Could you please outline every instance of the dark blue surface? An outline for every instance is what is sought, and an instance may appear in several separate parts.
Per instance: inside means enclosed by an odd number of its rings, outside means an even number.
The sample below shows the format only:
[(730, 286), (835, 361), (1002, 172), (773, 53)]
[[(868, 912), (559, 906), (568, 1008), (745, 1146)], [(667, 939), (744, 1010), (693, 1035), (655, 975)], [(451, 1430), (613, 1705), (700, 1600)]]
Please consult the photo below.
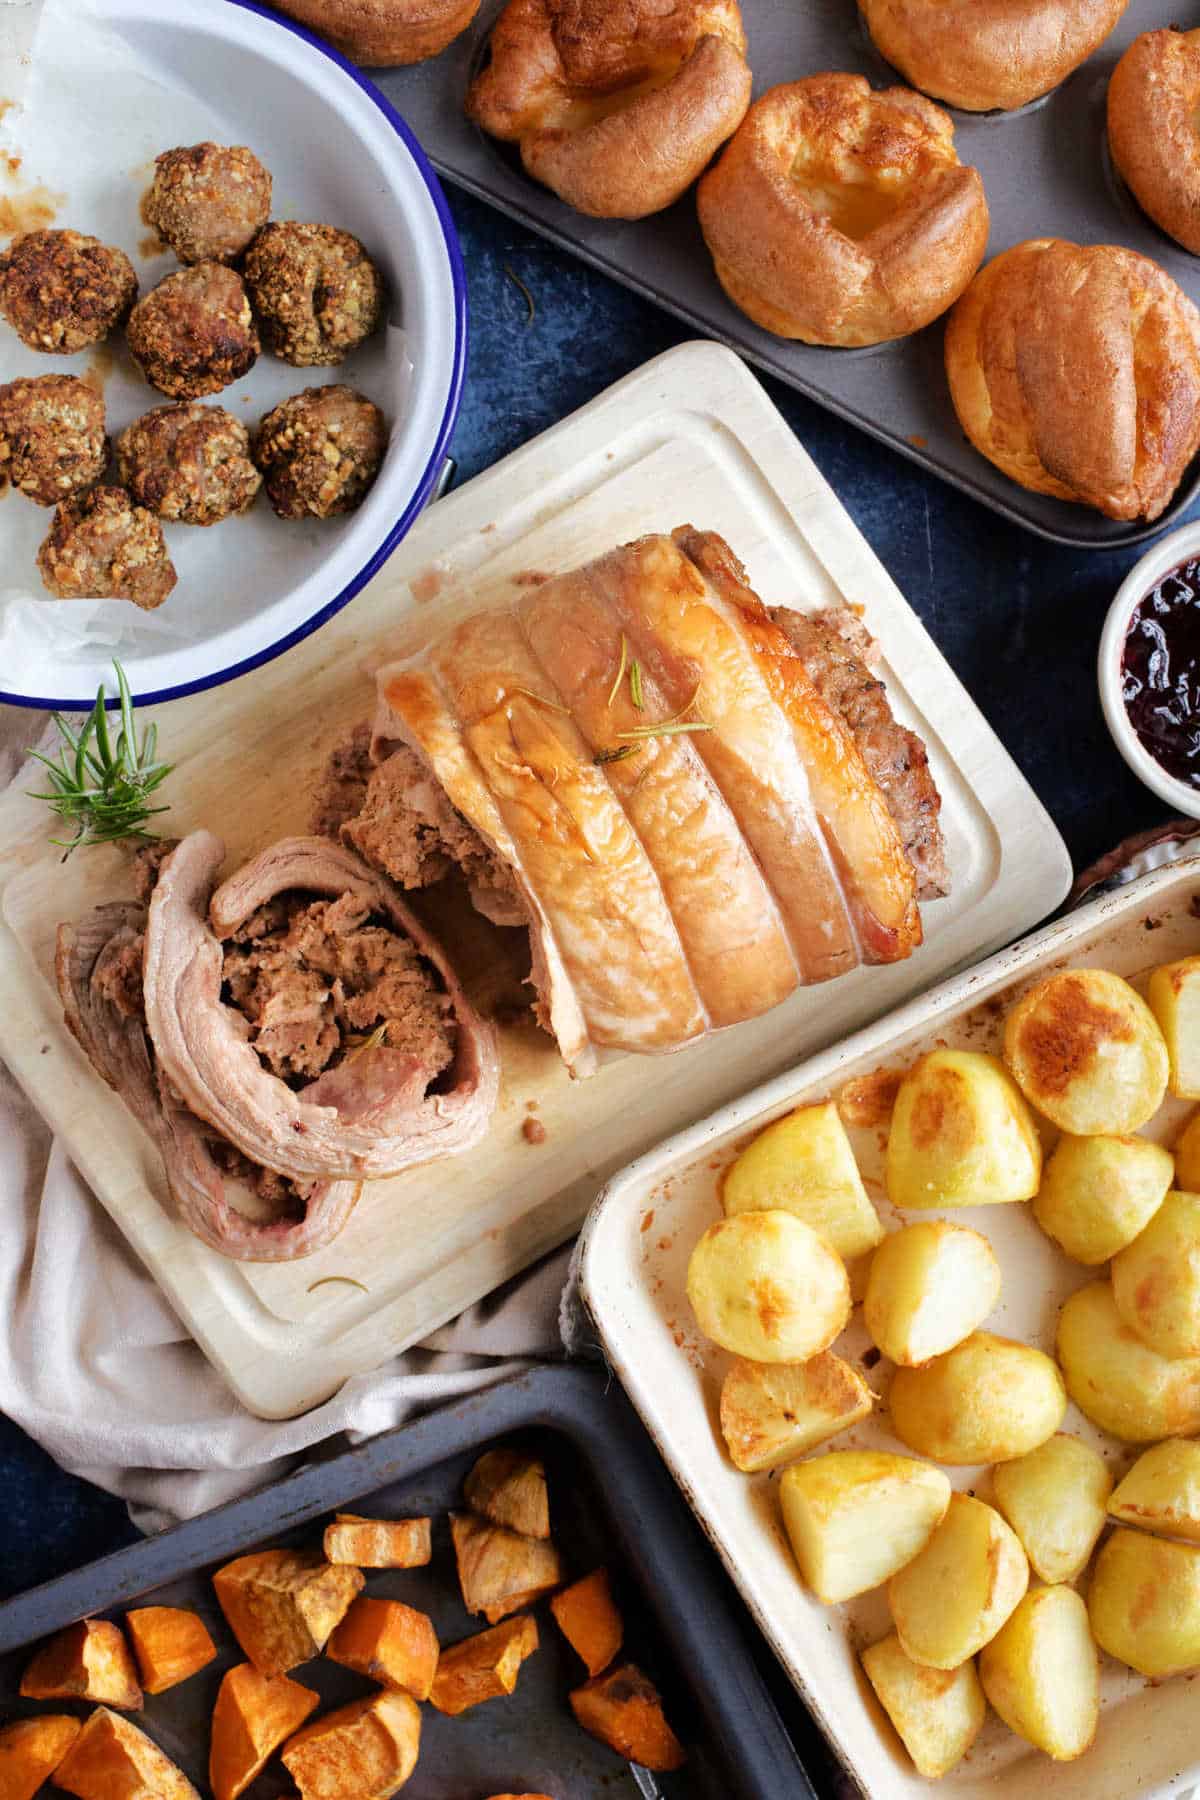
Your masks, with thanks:
[[(1129, 774), (1107, 737), (1096, 692), (1093, 661), (1106, 606), (1136, 552), (1100, 555), (1060, 550), (1003, 521), (788, 390), (771, 385), (772, 395), (1053, 815), (1079, 868), (1120, 839), (1166, 816), (1158, 802)], [(467, 388), (452, 448), (464, 481), (686, 335), (674, 321), (465, 195), (449, 190), (467, 265), (473, 334)], [(122, 1506), (61, 1472), (13, 1426), (0, 1418), (0, 1594), (12, 1593), (132, 1539)], [(526, 300), (505, 269), (525, 283), (536, 305), (532, 324)]]

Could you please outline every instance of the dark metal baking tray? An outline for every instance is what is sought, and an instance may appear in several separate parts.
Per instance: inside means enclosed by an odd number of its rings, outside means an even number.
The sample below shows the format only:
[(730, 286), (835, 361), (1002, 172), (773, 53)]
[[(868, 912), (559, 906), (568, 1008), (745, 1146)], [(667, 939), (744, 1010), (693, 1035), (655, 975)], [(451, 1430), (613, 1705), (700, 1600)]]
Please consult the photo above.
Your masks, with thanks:
[[(757, 328), (723, 296), (702, 239), (691, 193), (666, 213), (635, 223), (593, 221), (575, 212), (525, 176), (516, 155), (487, 138), (463, 117), (462, 99), (502, 0), (486, 0), (474, 27), (440, 57), (419, 66), (371, 73), (410, 124), (440, 172), (685, 320), (996, 510), (1049, 539), (1079, 547), (1109, 549), (1142, 541), (1169, 526), (1200, 492), (1200, 458), (1187, 473), (1169, 510), (1151, 525), (1113, 522), (1090, 510), (1026, 491), (1000, 473), (968, 444), (951, 406), (942, 364), (942, 323), (897, 344), (843, 351), (785, 342)], [(1104, 123), (1107, 80), (1120, 54), (1138, 33), (1185, 19), (1170, 0), (1133, 0), (1111, 38), (1056, 93), (1013, 114), (972, 115), (954, 110), (960, 160), (980, 168), (993, 218), (989, 255), (1027, 238), (1054, 235), (1079, 242), (1118, 242), (1158, 260), (1193, 299), (1200, 301), (1200, 262), (1158, 231), (1142, 213), (1108, 163)], [(901, 80), (873, 50), (851, 0), (742, 0), (757, 94), (773, 84), (829, 68), (864, 73), (876, 87)]]
[[(751, 1628), (718, 1564), (618, 1387), (589, 1369), (539, 1368), (293, 1475), (261, 1491), (16, 1597), (0, 1608), (0, 1719), (47, 1709), (15, 1698), (29, 1643), (83, 1616), (119, 1615), (131, 1603), (182, 1605), (202, 1614), (222, 1652), (216, 1662), (182, 1685), (147, 1702), (144, 1726), (207, 1794), (208, 1724), (221, 1674), (241, 1657), (216, 1604), (209, 1576), (223, 1561), (259, 1545), (319, 1542), (322, 1522), (337, 1509), (381, 1517), (434, 1514), (434, 1558), (428, 1569), (370, 1572), (367, 1592), (402, 1599), (430, 1613), (444, 1643), (480, 1628), (460, 1604), (445, 1514), (460, 1499), (463, 1476), (478, 1453), (496, 1439), (531, 1443), (547, 1461), (555, 1535), (573, 1576), (605, 1562), (613, 1572), (626, 1621), (628, 1651), (656, 1680), (690, 1757), (684, 1771), (655, 1778), (665, 1800), (811, 1800), (816, 1796), (756, 1665)], [(565, 1698), (584, 1672), (543, 1608), (538, 1609), (542, 1647), (523, 1669), (515, 1694), (450, 1719), (424, 1707), (421, 1760), (404, 1793), (410, 1800), (479, 1800), (502, 1791), (543, 1791), (558, 1800), (617, 1800), (642, 1793), (631, 1767), (576, 1727)], [(334, 1705), (371, 1690), (371, 1683), (319, 1658), (293, 1673)], [(248, 1792), (252, 1800), (294, 1792), (276, 1760)]]

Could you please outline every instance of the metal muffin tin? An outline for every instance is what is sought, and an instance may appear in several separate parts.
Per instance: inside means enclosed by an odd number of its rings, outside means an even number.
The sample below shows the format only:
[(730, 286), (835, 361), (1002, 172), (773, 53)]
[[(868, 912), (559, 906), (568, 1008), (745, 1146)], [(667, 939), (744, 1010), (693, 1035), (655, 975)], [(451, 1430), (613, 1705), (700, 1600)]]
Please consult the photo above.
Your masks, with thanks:
[[(496, 1439), (532, 1444), (546, 1460), (555, 1535), (572, 1579), (605, 1562), (613, 1574), (626, 1624), (626, 1650), (656, 1681), (690, 1758), (682, 1772), (650, 1778), (583, 1733), (572, 1718), (566, 1695), (586, 1674), (543, 1607), (538, 1610), (542, 1647), (524, 1667), (515, 1694), (451, 1719), (424, 1707), (421, 1756), (405, 1800), (480, 1800), (500, 1792), (543, 1791), (558, 1800), (650, 1795), (679, 1800), (817, 1800), (755, 1662), (756, 1635), (623, 1394), (602, 1375), (582, 1368), (544, 1367), (511, 1379), (260, 1491), (30, 1591), (0, 1606), (0, 1720), (77, 1704), (36, 1705), (16, 1698), (30, 1643), (84, 1616), (121, 1613), (135, 1603), (188, 1606), (203, 1616), (220, 1650), (217, 1661), (183, 1684), (151, 1700), (139, 1721), (206, 1795), (209, 1722), (221, 1675), (242, 1657), (217, 1606), (210, 1578), (213, 1568), (253, 1547), (319, 1543), (323, 1523), (338, 1509), (382, 1517), (434, 1515), (434, 1561), (425, 1569), (368, 1572), (367, 1593), (398, 1598), (430, 1613), (444, 1644), (482, 1628), (461, 1606), (446, 1518), (474, 1458)], [(332, 1706), (372, 1690), (372, 1684), (323, 1658), (292, 1672)], [(256, 1800), (295, 1792), (277, 1758), (249, 1790)]]
[[(595, 221), (575, 212), (525, 175), (513, 151), (488, 139), (463, 116), (463, 98), (473, 69), (482, 57), (502, 0), (486, 0), (474, 27), (442, 56), (416, 67), (375, 72), (375, 80), (404, 115), (441, 173), (672, 312), (1007, 517), (1056, 542), (1106, 550), (1151, 538), (1179, 517), (1200, 491), (1200, 457), (1186, 474), (1169, 509), (1154, 524), (1113, 522), (1088, 509), (1029, 492), (1011, 481), (970, 446), (954, 415), (942, 364), (942, 322), (897, 343), (857, 350), (826, 349), (778, 339), (756, 327), (726, 299), (712, 270), (690, 192), (668, 212), (634, 223)], [(974, 115), (953, 109), (960, 160), (981, 170), (991, 211), (990, 256), (1024, 239), (1053, 235), (1085, 243), (1120, 243), (1157, 260), (1192, 298), (1200, 303), (1200, 260), (1185, 252), (1147, 219), (1111, 167), (1104, 128), (1108, 76), (1131, 39), (1150, 29), (1185, 22), (1169, 0), (1132, 0), (1117, 29), (1088, 62), (1051, 95), (1011, 114)], [(860, 71), (877, 87), (902, 80), (873, 49), (852, 0), (742, 0), (757, 95), (773, 84), (828, 70)]]

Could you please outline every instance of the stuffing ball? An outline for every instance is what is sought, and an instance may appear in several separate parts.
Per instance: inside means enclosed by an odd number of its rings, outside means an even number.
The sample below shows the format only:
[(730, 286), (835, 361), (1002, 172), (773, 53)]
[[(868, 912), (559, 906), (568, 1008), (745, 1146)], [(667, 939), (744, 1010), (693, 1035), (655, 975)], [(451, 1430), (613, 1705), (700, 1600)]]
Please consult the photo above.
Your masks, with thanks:
[(88, 488), (102, 476), (107, 459), (104, 400), (91, 386), (73, 375), (50, 374), (18, 379), (0, 387), (0, 477), (38, 505), (52, 506)]
[(171, 398), (192, 399), (219, 391), (246, 374), (254, 364), (260, 347), (245, 289), (238, 274), (221, 263), (202, 262), (167, 277), (135, 306), (126, 328), (129, 348), (150, 384)]
[(372, 402), (345, 385), (310, 388), (284, 401), (263, 418), (253, 442), (253, 458), (264, 476), (267, 492), (276, 514), (282, 518), (324, 517), (351, 512), (360, 504), (375, 479), (387, 446), (387, 429), (383, 414)]
[(161, 605), (176, 583), (176, 572), (170, 560), (159, 523), (148, 510), (134, 504), (123, 488), (97, 485), (82, 497), (69, 499), (58, 506), (49, 532), (38, 552), (37, 561), (46, 589), (59, 599), (96, 598), (127, 599), (146, 611)]
[(242, 252), (269, 217), (272, 186), (271, 175), (248, 147), (205, 143), (168, 150), (156, 158), (154, 179), (143, 201), (143, 217), (186, 265), (209, 261), (230, 262)]
[(332, 365), (339, 362), (375, 330), (382, 317), (384, 290), (380, 274), (357, 237), (323, 224), (279, 222), (266, 225), (251, 245), (244, 263), (245, 278), (267, 347), (283, 360), (296, 366)]
[(137, 295), (138, 283), (132, 264), (122, 251), (71, 229), (35, 230), (17, 237), (0, 259), (0, 312), (28, 347), (38, 352), (72, 354), (100, 342), (127, 316)]
[(250, 507), (263, 481), (250, 459), (247, 428), (223, 408), (191, 402), (161, 406), (140, 417), (119, 436), (116, 445), (119, 477), (135, 501), (161, 519), (206, 527)]

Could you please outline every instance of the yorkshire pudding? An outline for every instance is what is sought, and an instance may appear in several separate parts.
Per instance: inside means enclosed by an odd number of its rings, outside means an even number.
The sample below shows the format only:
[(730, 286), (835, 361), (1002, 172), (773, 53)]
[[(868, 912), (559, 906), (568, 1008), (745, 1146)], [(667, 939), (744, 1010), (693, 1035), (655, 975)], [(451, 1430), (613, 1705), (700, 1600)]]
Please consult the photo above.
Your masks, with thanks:
[(1168, 28), (1147, 32), (1136, 39), (1117, 64), (1108, 89), (1108, 132), (1113, 161), (1143, 209), (1161, 228), (1190, 251), (1200, 255), (1200, 29), (1183, 32)]
[(950, 118), (929, 100), (899, 87), (875, 93), (862, 76), (829, 72), (771, 89), (754, 104), (726, 151), (698, 188), (699, 218), (720, 281), (732, 301), (757, 324), (778, 335), (826, 345), (858, 346), (904, 336), (934, 320), (960, 295), (981, 263), (990, 221), (979, 172), (958, 163)]
[(947, 325), (945, 352), (952, 398), (961, 424), (975, 447), (1019, 484), (1034, 491), (1094, 507), (1113, 519), (1153, 519), (1163, 512), (1200, 443), (1200, 311), (1154, 261), (1122, 247), (1040, 239), (1019, 244), (987, 264), (958, 303)]
[(353, 61), (375, 67), (413, 64), (436, 56), (466, 29), (476, 15), (480, 0), (277, 0), (279, 10), (322, 36)]
[(682, 195), (738, 126), (749, 104), (752, 78), (745, 56), (746, 41), (736, 0), (564, 0), (510, 0), (492, 31), (489, 63), (471, 84), (466, 103), (467, 114), (493, 137), (518, 144), (526, 171), (579, 211), (596, 217), (636, 219), (661, 211)]
[(1129, 0), (859, 0), (863, 15), (876, 48), (907, 80), (926, 93), (967, 111), (1013, 110), (1049, 92), (1085, 61), (1113, 30)]

